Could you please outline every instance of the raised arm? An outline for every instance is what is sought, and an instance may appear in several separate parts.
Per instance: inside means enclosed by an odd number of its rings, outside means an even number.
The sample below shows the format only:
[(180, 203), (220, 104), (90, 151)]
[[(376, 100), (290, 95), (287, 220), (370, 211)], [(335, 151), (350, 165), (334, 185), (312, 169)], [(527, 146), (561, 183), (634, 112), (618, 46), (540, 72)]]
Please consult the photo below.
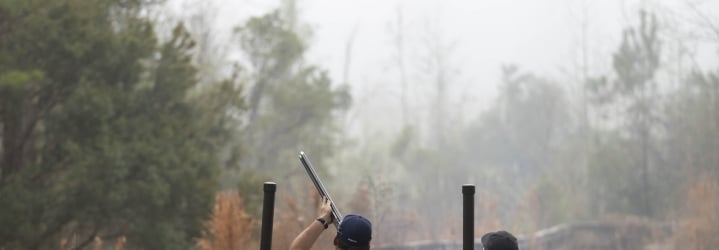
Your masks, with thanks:
[[(331, 202), (325, 198), (321, 207), (318, 218), (314, 220), (295, 238), (290, 246), (290, 250), (309, 250), (323, 231), (332, 223), (334, 219), (332, 215)], [(324, 220), (324, 223), (320, 222)]]

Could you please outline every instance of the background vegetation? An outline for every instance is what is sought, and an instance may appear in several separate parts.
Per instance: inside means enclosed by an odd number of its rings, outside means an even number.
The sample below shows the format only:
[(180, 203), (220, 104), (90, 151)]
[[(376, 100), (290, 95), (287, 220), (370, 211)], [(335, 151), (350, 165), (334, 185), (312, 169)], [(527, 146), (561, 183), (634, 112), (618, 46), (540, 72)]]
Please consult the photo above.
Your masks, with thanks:
[[(707, 249), (717, 245), (719, 206), (719, 69), (697, 64), (686, 45), (699, 40), (719, 47), (719, 30), (715, 18), (697, 8), (690, 14), (702, 22), (689, 25), (696, 36), (671, 41), (677, 19), (649, 8), (637, 8), (631, 24), (617, 32), (622, 38), (611, 54), (603, 55), (611, 63), (591, 72), (582, 64), (576, 77), (554, 77), (509, 64), (501, 68), (497, 98), (485, 109), (466, 113), (452, 103), (456, 84), (450, 51), (437, 34), (429, 34), (426, 48), (407, 50), (402, 22), (392, 32), (401, 108), (385, 134), (352, 130), (346, 123), (348, 113), (369, 98), (353, 96), (348, 79), (331, 79), (326, 69), (305, 59), (311, 44), (311, 28), (301, 20), (296, 1), (283, 1), (276, 10), (249, 18), (230, 30), (237, 59), (229, 59), (226, 51), (218, 50), (204, 12), (190, 18), (161, 19), (164, 1), (140, 0), (0, 0), (0, 237), (0, 249), (124, 249), (257, 249), (262, 200), (261, 182), (278, 182), (274, 248), (285, 250), (295, 235), (313, 220), (319, 200), (295, 156), (301, 149), (309, 153), (342, 211), (367, 214), (375, 224), (375, 245), (461, 237), (460, 186), (464, 183), (476, 183), (478, 232), (505, 228), (522, 235), (565, 222), (632, 219), (670, 225), (676, 232), (673, 239), (655, 239), (661, 243), (683, 249)], [(406, 54), (419, 55), (418, 71), (406, 62)], [(429, 108), (414, 108), (412, 98), (427, 100)], [(329, 249), (332, 235), (324, 234), (319, 249)], [(412, 89), (421, 87), (432, 91), (419, 97)]]

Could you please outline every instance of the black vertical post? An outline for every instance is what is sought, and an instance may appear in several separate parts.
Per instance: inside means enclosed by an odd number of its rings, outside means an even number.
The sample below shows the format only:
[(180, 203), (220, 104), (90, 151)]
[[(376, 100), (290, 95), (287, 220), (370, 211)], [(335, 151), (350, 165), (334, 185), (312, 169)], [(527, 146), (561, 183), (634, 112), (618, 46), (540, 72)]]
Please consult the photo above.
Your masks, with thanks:
[(273, 222), (274, 208), (274, 204), (276, 188), (276, 184), (273, 182), (265, 182), (263, 187), (264, 191), (264, 199), (262, 217), (261, 233), (261, 237), (260, 250), (270, 250), (272, 241)]
[(472, 184), (465, 184), (462, 186), (463, 202), (463, 250), (470, 250), (474, 249), (474, 202), (475, 186)]

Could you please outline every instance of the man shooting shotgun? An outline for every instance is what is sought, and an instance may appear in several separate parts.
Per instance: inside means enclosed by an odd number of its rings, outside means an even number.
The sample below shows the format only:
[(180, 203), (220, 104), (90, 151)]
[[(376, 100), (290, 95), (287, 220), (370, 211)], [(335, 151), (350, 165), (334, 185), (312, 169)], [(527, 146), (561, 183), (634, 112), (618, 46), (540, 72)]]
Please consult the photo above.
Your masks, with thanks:
[(337, 231), (333, 244), (337, 249), (350, 250), (369, 250), (371, 237), (371, 222), (363, 216), (356, 214), (349, 214), (343, 217), (330, 197), (316, 173), (308, 157), (304, 152), (300, 152), (299, 158), (309, 176), (322, 198), (322, 205), (321, 205), (318, 218), (305, 228), (293, 241), (290, 247), (291, 250), (309, 250), (321, 233), (328, 228), (329, 223), (333, 223)]

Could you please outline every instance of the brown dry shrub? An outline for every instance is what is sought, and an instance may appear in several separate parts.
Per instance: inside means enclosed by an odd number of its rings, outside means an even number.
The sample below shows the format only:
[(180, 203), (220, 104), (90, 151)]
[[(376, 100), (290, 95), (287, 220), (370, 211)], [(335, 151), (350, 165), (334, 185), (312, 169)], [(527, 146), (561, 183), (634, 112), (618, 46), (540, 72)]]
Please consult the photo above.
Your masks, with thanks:
[(60, 241), (59, 249), (62, 250), (69, 250), (76, 249), (77, 247), (77, 237), (74, 233), (70, 240), (63, 238)]
[[(68, 242), (68, 240), (64, 238), (60, 239), (59, 249), (62, 250), (78, 249), (75, 242), (76, 241), (74, 235), (73, 238), (71, 242)], [(126, 237), (124, 236), (119, 236), (116, 241), (115, 250), (123, 250), (126, 241)], [(103, 243), (102, 239), (98, 236), (96, 236), (93, 241), (94, 242), (93, 247), (93, 249), (98, 250), (102, 249)]]
[(253, 239), (253, 233), (257, 224), (255, 220), (245, 211), (242, 197), (235, 192), (226, 191), (217, 193), (215, 199), (213, 213), (210, 219), (204, 223), (204, 229), (201, 237), (197, 241), (198, 248), (202, 250), (224, 250), (247, 249), (257, 248), (257, 243)]
[(281, 229), (279, 230), (274, 230), (272, 242), (273, 248), (280, 249), (288, 249), (293, 239), (303, 230), (306, 225), (310, 223), (305, 216), (300, 204), (294, 199), (284, 195), (282, 204), (276, 208), (273, 229)]
[(115, 248), (113, 249), (118, 250), (123, 250), (125, 248), (126, 238), (125, 236), (121, 236), (117, 238)]
[(509, 230), (504, 228), (504, 224), (501, 220), (499, 215), (498, 206), (498, 202), (496, 197), (488, 195), (484, 195), (481, 200), (477, 201), (478, 210), (476, 216), (475, 214), (476, 219), (475, 228), (475, 234), (479, 237), (488, 232), (496, 231), (501, 230)]
[(101, 250), (102, 248), (102, 246), (103, 242), (101, 238), (96, 236), (94, 239), (94, 248), (92, 249), (97, 250)]
[[(304, 185), (303, 187), (297, 188), (298, 192), (283, 195), (282, 201), (276, 208), (273, 229), (272, 249), (288, 249), (294, 239), (298, 234), (317, 219), (321, 199), (314, 187), (310, 185)], [(312, 249), (323, 250), (335, 249), (332, 243), (336, 232), (335, 226), (329, 226), (320, 236), (315, 242)]]
[(687, 192), (683, 210), (680, 216), (680, 220), (675, 237), (674, 245), (676, 249), (687, 249), (702, 250), (715, 249), (719, 244), (719, 186), (715, 178), (710, 175), (705, 175), (693, 183)]

